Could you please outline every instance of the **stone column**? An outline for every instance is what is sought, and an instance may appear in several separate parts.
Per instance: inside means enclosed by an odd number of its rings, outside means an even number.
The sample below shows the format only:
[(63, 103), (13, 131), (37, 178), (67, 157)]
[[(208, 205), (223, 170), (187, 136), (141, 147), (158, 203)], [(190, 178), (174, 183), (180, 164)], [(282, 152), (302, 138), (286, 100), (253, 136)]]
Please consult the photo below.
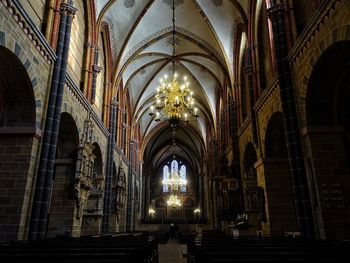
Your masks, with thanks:
[(134, 213), (134, 188), (135, 180), (133, 171), (134, 157), (134, 149), (135, 143), (134, 141), (130, 141), (130, 150), (129, 148), (130, 156), (130, 160), (128, 172), (128, 179), (127, 184), (128, 182), (127, 190), (128, 188), (127, 203), (127, 214), (126, 231), (133, 231), (134, 227), (134, 221), (133, 223)]
[(73, 1), (71, 0), (67, 4), (63, 3), (61, 5), (61, 17), (56, 54), (57, 58), (55, 62), (52, 79), (44, 131), (39, 166), (38, 170), (36, 187), (34, 197), (28, 238), (32, 240), (45, 238), (52, 187), (52, 182), (54, 170), (54, 166), (60, 121), (61, 107), (66, 77), (66, 73), (71, 31), (72, 21), (77, 10), (73, 5)]
[(284, 5), (275, 1), (271, 1), (271, 6), (267, 11), (269, 17), (272, 23), (272, 27), (274, 43), (274, 51), (276, 55), (276, 61), (280, 92), (280, 96), (283, 113), (283, 120), (284, 122), (289, 164), (295, 204), (297, 221), (299, 230), (304, 238), (314, 238), (315, 234), (312, 209), (310, 198), (301, 143), (299, 127), (294, 95), (288, 58), (288, 50), (285, 21), (285, 9)]
[(109, 219), (111, 211), (111, 199), (113, 170), (114, 152), (115, 143), (116, 123), (117, 110), (118, 102), (115, 97), (111, 103), (110, 126), (110, 132), (108, 140), (108, 147), (107, 162), (106, 175), (105, 188), (104, 205), (103, 214), (102, 229), (102, 233), (109, 233)]
[(143, 161), (140, 161), (139, 166), (139, 175), (140, 179), (139, 192), (141, 198), (140, 199), (140, 212), (139, 219), (141, 219), (145, 218), (145, 202), (144, 204), (145, 196), (145, 178), (143, 175)]
[(245, 65), (245, 73), (247, 76), (248, 83), (249, 89), (249, 94), (250, 110), (252, 127), (253, 141), (256, 146), (258, 142), (257, 137), (256, 116), (255, 110), (254, 107), (255, 102), (254, 89), (255, 89), (254, 84), (254, 74), (257, 74), (256, 73), (253, 66), (252, 59), (252, 53), (253, 53), (256, 46), (257, 45), (251, 45), (245, 49), (245, 60), (246, 58)]

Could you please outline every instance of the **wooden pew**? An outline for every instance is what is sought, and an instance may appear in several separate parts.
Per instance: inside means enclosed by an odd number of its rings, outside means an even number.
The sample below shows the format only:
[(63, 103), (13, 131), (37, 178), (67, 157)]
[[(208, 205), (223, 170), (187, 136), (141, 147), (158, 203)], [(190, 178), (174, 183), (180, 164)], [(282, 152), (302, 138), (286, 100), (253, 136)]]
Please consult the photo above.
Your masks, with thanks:
[(0, 245), (0, 262), (7, 262), (11, 263), (18, 262), (37, 262), (42, 263), (46, 262), (79, 263), (98, 263), (102, 262), (107, 263), (117, 262), (144, 263), (158, 263), (158, 243), (156, 238), (142, 234), (127, 234), (125, 235), (110, 235), (76, 238), (69, 238), (63, 237), (51, 239), (28, 242), (14, 242), (10, 244), (6, 244)]
[(350, 258), (349, 254), (350, 250), (350, 242), (318, 240), (311, 240), (265, 239), (235, 239), (223, 236), (219, 234), (211, 233), (205, 234), (201, 237), (193, 237), (188, 241), (187, 256), (188, 263), (192, 263), (247, 262), (309, 262), (313, 261), (328, 262), (347, 262)]

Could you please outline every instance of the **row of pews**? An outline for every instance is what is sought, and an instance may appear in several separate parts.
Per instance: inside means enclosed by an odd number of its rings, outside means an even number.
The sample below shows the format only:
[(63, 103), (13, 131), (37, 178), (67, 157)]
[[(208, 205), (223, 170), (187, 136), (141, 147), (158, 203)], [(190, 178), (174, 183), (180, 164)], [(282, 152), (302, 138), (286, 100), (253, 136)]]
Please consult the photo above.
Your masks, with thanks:
[(0, 262), (5, 263), (25, 262), (48, 263), (130, 263), (158, 263), (158, 242), (155, 237), (147, 234), (139, 233), (127, 233), (123, 234), (111, 235), (92, 236), (76, 238), (66, 237), (59, 237), (51, 239), (27, 242), (15, 242), (0, 245)]
[(199, 237), (193, 237), (188, 240), (187, 249), (187, 259), (188, 263), (217, 263), (240, 262), (317, 262), (349, 262), (350, 258), (350, 241), (344, 241), (311, 240), (297, 239), (243, 239), (235, 239), (216, 232), (203, 232), (203, 236)]

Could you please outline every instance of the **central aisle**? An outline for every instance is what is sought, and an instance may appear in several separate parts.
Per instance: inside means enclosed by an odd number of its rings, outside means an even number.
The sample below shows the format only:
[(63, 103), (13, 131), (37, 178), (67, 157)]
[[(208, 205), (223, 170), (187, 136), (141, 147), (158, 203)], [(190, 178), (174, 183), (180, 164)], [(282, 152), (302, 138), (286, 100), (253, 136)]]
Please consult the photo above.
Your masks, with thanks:
[(167, 243), (168, 244), (159, 244), (158, 249), (159, 247), (159, 263), (183, 263), (187, 262), (187, 259), (182, 257), (181, 248), (181, 246), (182, 246), (184, 249), (185, 245), (180, 245), (181, 244), (177, 241), (179, 240), (171, 240), (169, 239)]

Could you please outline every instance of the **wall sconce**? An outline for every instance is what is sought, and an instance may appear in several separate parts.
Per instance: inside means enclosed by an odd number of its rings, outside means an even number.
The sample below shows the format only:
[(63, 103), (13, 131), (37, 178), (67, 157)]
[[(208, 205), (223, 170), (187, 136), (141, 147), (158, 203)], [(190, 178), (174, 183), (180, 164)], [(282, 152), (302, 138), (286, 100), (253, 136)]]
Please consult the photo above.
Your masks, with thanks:
[(148, 212), (150, 217), (152, 217), (152, 219), (155, 214), (155, 210), (151, 208), (150, 208)]

